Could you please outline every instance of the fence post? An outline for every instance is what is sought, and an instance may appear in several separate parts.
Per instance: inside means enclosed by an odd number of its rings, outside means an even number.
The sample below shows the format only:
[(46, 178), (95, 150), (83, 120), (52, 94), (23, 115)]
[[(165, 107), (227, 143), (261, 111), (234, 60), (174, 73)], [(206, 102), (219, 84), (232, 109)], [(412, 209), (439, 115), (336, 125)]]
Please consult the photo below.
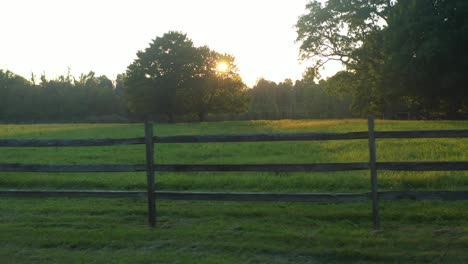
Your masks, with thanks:
[(376, 148), (375, 144), (374, 125), (374, 116), (370, 115), (368, 118), (368, 122), (369, 144), (369, 162), (371, 177), (371, 188), (372, 204), (373, 222), (374, 230), (378, 231), (380, 228), (379, 204), (378, 187), (377, 171), (376, 164)]
[(147, 181), (147, 187), (148, 209), (148, 222), (150, 227), (155, 227), (156, 221), (156, 212), (155, 189), (154, 164), (154, 152), (153, 129), (153, 124), (147, 120), (145, 123), (145, 133), (146, 155), (146, 159)]

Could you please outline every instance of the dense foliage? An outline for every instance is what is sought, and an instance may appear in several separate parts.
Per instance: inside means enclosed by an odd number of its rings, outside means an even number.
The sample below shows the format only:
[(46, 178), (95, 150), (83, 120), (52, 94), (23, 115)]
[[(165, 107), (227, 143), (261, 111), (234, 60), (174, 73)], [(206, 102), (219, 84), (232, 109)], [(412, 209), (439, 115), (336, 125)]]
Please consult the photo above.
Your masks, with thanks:
[[(206, 47), (195, 47), (190, 39), (184, 34), (177, 32), (168, 32), (161, 37), (157, 37), (145, 50), (137, 53), (137, 59), (128, 67), (124, 95), (131, 111), (139, 115), (166, 115), (171, 123), (176, 115), (197, 115), (202, 122), (208, 113), (231, 113), (244, 112), (247, 105), (246, 88), (239, 75), (232, 56), (225, 54), (221, 54)], [(218, 71), (216, 67), (221, 61), (229, 66), (223, 71)]]
[(78, 78), (74, 78), (69, 75), (65, 76), (61, 76), (55, 79), (48, 80), (42, 75), (38, 85), (34, 77), (28, 80), (9, 71), (0, 70), (0, 121), (9, 122), (81, 122), (85, 121), (90, 122), (103, 122), (110, 121), (115, 122), (124, 121), (125, 109), (120, 98), (116, 92), (113, 82), (105, 76), (97, 76), (92, 72), (87, 74), (83, 74)]
[(381, 114), (387, 117), (398, 117), (398, 113), (406, 112), (415, 118), (466, 118), (468, 114), (468, 93), (466, 88), (468, 72), (468, 2), (464, 0), (428, 0), (392, 1), (388, 0), (370, 1), (358, 0), (348, 1), (330, 0), (323, 3), (313, 0), (306, 6), (308, 13), (300, 17), (297, 24), (298, 40), (301, 44), (301, 52), (305, 58), (312, 58), (315, 62), (314, 70), (317, 70), (329, 60), (341, 60), (346, 67), (346, 72), (338, 74), (328, 80), (329, 86), (336, 94), (347, 94), (353, 97), (352, 109), (356, 114), (363, 115), (368, 113)]
[(353, 117), (349, 109), (350, 105), (350, 100), (347, 96), (342, 98), (329, 94), (325, 83), (317, 84), (309, 79), (305, 78), (294, 83), (288, 79), (282, 82), (277, 83), (263, 79), (260, 79), (254, 87), (249, 92), (251, 100), (251, 105), (245, 119), (289, 119), (312, 118), (340, 118)]
[[(340, 118), (353, 117), (349, 110), (351, 100), (349, 96), (335, 95), (326, 82), (317, 84), (307, 77), (294, 83), (288, 79), (279, 83), (261, 79), (252, 88), (245, 91), (242, 83), (242, 89), (228, 89), (236, 85), (241, 85), (236, 73), (222, 72), (222, 79), (218, 76), (211, 78), (195, 78), (191, 80), (195, 85), (183, 90), (185, 94), (179, 103), (182, 110), (187, 111), (188, 115), (178, 111), (173, 117), (176, 121), (211, 120), (265, 119)], [(116, 80), (112, 81), (105, 76), (97, 76), (92, 72), (84, 74), (77, 78), (66, 75), (48, 81), (43, 75), (37, 85), (34, 79), (28, 80), (9, 71), (0, 71), (0, 122), (115, 122), (140, 121), (146, 117), (126, 109), (132, 102), (123, 96), (125, 89), (124, 81), (127, 77), (123, 74), (117, 76)], [(156, 100), (148, 100), (150, 106), (157, 110)], [(230, 61), (230, 56), (220, 55), (223, 61)], [(154, 116), (157, 120), (164, 121), (167, 117)], [(240, 94), (230, 95), (236, 91)], [(236, 69), (231, 64), (230, 69)]]
[[(34, 75), (28, 80), (7, 70), (0, 70), (0, 122), (116, 122), (149, 118), (169, 121), (182, 120), (187, 121), (213, 119), (218, 120), (251, 119), (312, 118), (339, 118), (365, 115), (372, 113), (387, 118), (462, 119), (468, 117), (468, 20), (468, 2), (464, 0), (417, 0), (403, 1), (381, 0), (372, 1), (362, 0), (333, 0), (325, 1), (311, 0), (306, 7), (307, 13), (301, 16), (296, 24), (302, 57), (316, 63), (304, 73), (304, 78), (294, 83), (290, 80), (278, 83), (262, 79), (251, 89), (247, 89), (240, 76), (233, 56), (219, 53), (206, 46), (196, 47), (186, 35), (179, 32), (169, 32), (153, 40), (147, 49), (137, 52), (137, 59), (129, 65), (125, 74), (121, 74), (113, 81), (105, 76), (96, 76), (92, 71), (77, 78), (67, 75), (52, 80), (42, 76), (37, 82)], [(345, 70), (319, 83), (314, 82), (319, 78), (319, 69), (330, 60), (340, 61), (346, 66)], [(224, 63), (225, 69), (217, 68), (220, 62)]]
[(186, 35), (178, 32), (169, 32), (157, 38), (146, 49), (137, 53), (137, 59), (129, 65), (126, 73), (117, 75), (116, 80), (112, 81), (105, 76), (97, 76), (92, 72), (75, 78), (68, 74), (49, 80), (43, 74), (37, 84), (34, 75), (28, 80), (9, 71), (0, 70), (0, 122), (113, 122), (140, 121), (147, 118), (160, 121), (187, 121), (251, 119), (314, 118), (337, 118), (351, 117), (349, 110), (350, 99), (346, 96), (332, 94), (333, 90), (323, 83), (316, 85), (310, 72), (305, 74), (303, 79), (293, 83), (290, 79), (278, 84), (261, 78), (252, 89), (247, 89), (240, 76), (233, 55), (219, 53), (206, 46), (196, 47)]

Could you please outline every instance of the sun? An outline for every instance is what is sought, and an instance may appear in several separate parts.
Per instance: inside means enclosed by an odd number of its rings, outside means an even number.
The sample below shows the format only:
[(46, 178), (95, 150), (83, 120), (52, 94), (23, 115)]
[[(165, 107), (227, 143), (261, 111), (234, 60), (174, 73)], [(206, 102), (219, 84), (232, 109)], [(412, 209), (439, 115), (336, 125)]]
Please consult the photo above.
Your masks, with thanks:
[(216, 67), (216, 70), (219, 72), (227, 72), (229, 68), (229, 65), (225, 62), (221, 61), (220, 63), (219, 61)]

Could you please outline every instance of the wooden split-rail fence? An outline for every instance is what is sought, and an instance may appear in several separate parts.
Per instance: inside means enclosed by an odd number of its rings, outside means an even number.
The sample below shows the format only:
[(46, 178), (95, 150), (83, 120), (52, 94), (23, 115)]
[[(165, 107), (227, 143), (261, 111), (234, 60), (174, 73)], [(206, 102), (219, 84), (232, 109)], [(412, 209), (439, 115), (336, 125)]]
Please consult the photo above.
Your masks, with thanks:
[[(20, 164), (10, 164), (0, 163), (0, 172), (147, 172), (147, 191), (109, 191), (87, 190), (24, 190), (18, 189), (0, 190), (0, 197), (147, 197), (148, 203), (148, 221), (150, 226), (154, 227), (156, 223), (156, 199), (177, 200), (251, 201), (319, 202), (339, 202), (372, 201), (373, 229), (380, 230), (379, 200), (390, 200), (405, 199), (420, 200), (424, 199), (435, 200), (468, 200), (468, 191), (392, 191), (378, 192), (378, 170), (409, 171), (468, 171), (468, 161), (394, 162), (377, 162), (376, 153), (375, 139), (400, 138), (468, 138), (468, 130), (392, 131), (374, 131), (374, 117), (368, 117), (368, 131), (362, 132), (334, 133), (287, 133), (265, 134), (231, 134), (209, 135), (153, 136), (153, 126), (150, 122), (145, 123), (145, 137), (141, 138), (119, 139), (52, 139), (48, 140), (32, 139), (0, 139), (0, 147), (71, 147), (146, 144), (146, 164), (121, 165), (117, 164), (68, 165)], [(295, 141), (328, 140), (352, 140), (355, 139), (369, 139), (369, 162), (335, 163), (291, 164), (199, 164), (195, 165), (183, 164), (154, 164), (154, 145), (165, 143), (202, 143), (227, 142)], [(223, 172), (232, 171), (267, 172), (318, 172), (349, 171), (352, 170), (370, 170), (370, 192), (366, 193), (282, 193), (248, 192), (199, 192), (155, 191), (155, 172), (190, 172), (213, 171)]]

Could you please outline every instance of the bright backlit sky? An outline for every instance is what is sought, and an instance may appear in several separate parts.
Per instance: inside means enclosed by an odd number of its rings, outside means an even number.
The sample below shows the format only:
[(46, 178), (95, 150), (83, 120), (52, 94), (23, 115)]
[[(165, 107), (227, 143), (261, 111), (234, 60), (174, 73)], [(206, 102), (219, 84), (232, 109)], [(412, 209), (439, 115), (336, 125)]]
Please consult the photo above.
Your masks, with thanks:
[[(0, 7), (0, 69), (8, 69), (29, 79), (33, 71), (38, 77), (44, 72), (49, 79), (62, 74), (66, 74), (69, 66), (74, 76), (94, 70), (98, 75), (105, 74), (113, 80), (118, 73), (124, 73), (127, 67), (136, 57), (136, 52), (147, 47), (152, 40), (171, 30), (187, 33), (197, 46), (206, 45), (219, 52), (225, 52), (234, 55), (244, 81), (251, 87), (260, 76), (278, 82), (287, 78), (300, 79), (307, 64), (299, 62), (299, 46), (294, 43), (296, 34), (294, 26), (299, 16), (304, 13), (307, 0), (118, 0), (2, 0)], [(331, 65), (322, 73), (328, 77), (338, 69), (339, 65)]]

